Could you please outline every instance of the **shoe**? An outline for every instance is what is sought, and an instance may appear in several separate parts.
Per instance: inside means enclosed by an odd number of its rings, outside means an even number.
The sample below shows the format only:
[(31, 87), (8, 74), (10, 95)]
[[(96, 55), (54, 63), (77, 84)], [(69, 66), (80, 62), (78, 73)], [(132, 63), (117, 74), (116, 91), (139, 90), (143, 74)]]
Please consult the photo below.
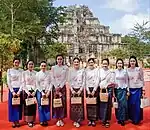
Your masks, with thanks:
[(43, 126), (44, 126), (44, 122), (40, 122), (40, 125)]
[(19, 122), (16, 122), (16, 127), (20, 127), (20, 126)]
[(139, 124), (138, 122), (132, 122), (132, 124), (136, 125), (140, 125)]
[(74, 122), (73, 125), (76, 126), (77, 122)]
[(46, 122), (44, 122), (44, 126), (48, 126), (48, 123)]
[(29, 128), (30, 127), (33, 127), (33, 123), (28, 123)]
[(57, 121), (56, 126), (59, 126), (57, 127), (61, 126), (60, 123), (60, 121)]
[(76, 128), (79, 128), (80, 126), (80, 124), (78, 123), (76, 123)]
[(13, 121), (12, 128), (15, 128), (16, 126), (15, 121), (14, 123)]
[(96, 124), (93, 120), (92, 125), (94, 128), (96, 125)]
[(60, 126), (64, 126), (64, 123), (61, 119), (60, 122)]
[(124, 121), (121, 121), (121, 126), (125, 126), (125, 125)]
[(110, 127), (110, 123), (108, 122), (106, 122), (105, 125), (106, 128), (109, 128)]
[(90, 122), (89, 120), (88, 126), (91, 126), (92, 124), (91, 120)]
[(119, 124), (121, 124), (121, 121), (116, 122)]

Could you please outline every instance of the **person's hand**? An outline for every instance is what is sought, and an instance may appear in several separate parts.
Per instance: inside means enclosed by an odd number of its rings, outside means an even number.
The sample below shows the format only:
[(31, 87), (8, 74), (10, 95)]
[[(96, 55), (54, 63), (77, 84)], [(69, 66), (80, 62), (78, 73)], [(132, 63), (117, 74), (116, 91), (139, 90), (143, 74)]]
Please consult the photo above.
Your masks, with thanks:
[(93, 90), (91, 94), (93, 97), (95, 95), (95, 91)]
[(33, 98), (35, 96), (35, 92), (34, 92), (30, 95), (32, 95)]
[(28, 94), (28, 97), (32, 96), (31, 95), (30, 91)]
[(80, 89), (77, 93), (78, 97), (79, 96), (81, 95), (81, 91)]
[(14, 92), (12, 92), (13, 97), (17, 96), (16, 95), (16, 93)]
[(50, 94), (50, 92), (47, 92), (46, 94), (46, 98), (48, 98)]
[(20, 91), (18, 91), (16, 95), (19, 97), (20, 97)]
[(127, 96), (130, 96), (130, 92), (127, 92)]
[(71, 91), (72, 95), (75, 95), (77, 93), (73, 90)]

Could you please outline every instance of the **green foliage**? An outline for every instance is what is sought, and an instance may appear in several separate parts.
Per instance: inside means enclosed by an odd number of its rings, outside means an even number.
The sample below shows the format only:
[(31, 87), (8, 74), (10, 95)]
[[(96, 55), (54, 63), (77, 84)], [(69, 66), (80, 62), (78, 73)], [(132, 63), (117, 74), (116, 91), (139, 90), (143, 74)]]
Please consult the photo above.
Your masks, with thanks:
[(126, 49), (120, 48), (115, 48), (117, 49), (113, 49), (108, 52), (110, 56), (117, 58), (117, 59), (120, 58), (124, 59), (128, 57), (128, 54)]
[(150, 26), (149, 25), (150, 21), (146, 21), (145, 23), (144, 20), (142, 25), (138, 24), (140, 23), (135, 24), (132, 30), (134, 31), (130, 34), (133, 36), (137, 38), (141, 41), (146, 41), (144, 42), (150, 43)]
[(51, 58), (55, 58), (57, 56), (55, 55), (62, 54), (63, 56), (67, 56), (67, 48), (65, 44), (61, 43), (54, 43), (48, 46), (45, 46), (45, 54), (47, 59)]
[[(41, 51), (40, 46), (41, 48), (41, 43), (39, 42), (43, 37), (46, 38), (46, 42), (43, 44), (48, 44), (52, 43), (53, 40), (58, 38), (58, 31), (59, 31), (58, 27), (58, 23), (61, 23), (65, 22), (65, 18), (66, 14), (65, 11), (65, 7), (59, 6), (61, 7), (54, 7), (53, 4), (54, 0), (0, 0), (0, 32), (7, 34), (9, 34), (12, 36), (22, 40), (21, 44), (21, 48), (18, 55), (18, 53), (15, 53), (15, 55), (19, 56), (23, 59), (23, 63), (25, 63), (28, 57), (29, 59), (32, 57), (36, 65), (37, 57), (36, 53), (37, 51)], [(34, 54), (35, 56), (32, 55)]]
[(7, 84), (7, 72), (3, 72), (2, 79), (3, 84)]
[(144, 57), (144, 56), (148, 54), (150, 50), (149, 44), (148, 44), (144, 42), (139, 40), (137, 37), (126, 36), (122, 38), (122, 42), (125, 43), (127, 43), (127, 46), (125, 48), (127, 52), (127, 56), (135, 55), (135, 56), (139, 58), (137, 59), (143, 59)]
[(14, 53), (18, 52), (18, 51), (20, 48), (20, 40), (19, 40), (15, 38), (13, 38), (9, 35), (1, 34), (0, 32), (0, 65), (1, 69), (6, 69), (10, 67), (11, 65), (10, 60), (11, 62), (14, 56)]

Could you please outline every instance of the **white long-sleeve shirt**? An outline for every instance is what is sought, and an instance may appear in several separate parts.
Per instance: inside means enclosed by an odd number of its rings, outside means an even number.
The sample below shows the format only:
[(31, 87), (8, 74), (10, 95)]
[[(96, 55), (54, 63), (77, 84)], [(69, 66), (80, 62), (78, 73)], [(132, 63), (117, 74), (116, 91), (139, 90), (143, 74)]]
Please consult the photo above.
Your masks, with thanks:
[(22, 91), (22, 74), (23, 70), (21, 69), (10, 68), (12, 69), (8, 69), (7, 72), (7, 83), (10, 90), (12, 93), (14, 91), (13, 88), (19, 88), (19, 91)]
[(119, 89), (119, 88), (123, 89), (124, 88), (128, 88), (128, 78), (127, 71), (125, 69), (121, 69), (121, 70), (116, 69), (114, 72), (115, 80), (116, 85), (117, 84), (116, 88)]
[(33, 90), (36, 91), (36, 71), (32, 70), (34, 71), (32, 71), (27, 70), (23, 72), (22, 75), (22, 81), (23, 89), (28, 95), (29, 91), (29, 90)]
[(68, 79), (69, 84), (72, 92), (73, 88), (78, 89), (80, 89), (82, 91), (84, 87), (85, 82), (84, 84), (85, 80), (83, 79), (85, 78), (84, 69), (80, 69), (78, 70), (73, 68), (69, 70)]
[(139, 67), (135, 67), (134, 69), (128, 68), (127, 71), (129, 79), (129, 88), (139, 88), (144, 87), (144, 81), (143, 70)]
[(106, 70), (102, 68), (99, 70), (100, 78), (100, 85), (99, 83), (100, 88), (107, 88), (109, 84), (114, 83), (114, 73), (113, 73), (108, 69)]
[(100, 78), (99, 75), (99, 69), (97, 68), (91, 69), (87, 68), (85, 71), (85, 82), (86, 90), (89, 91), (89, 87), (95, 88), (94, 89), (94, 91), (96, 91), (98, 87), (100, 79), (98, 78)]
[(37, 89), (41, 92), (44, 90), (47, 91), (51, 91), (52, 87), (51, 80), (51, 76), (49, 75), (51, 75), (49, 71), (44, 71), (46, 72), (40, 71), (36, 73), (36, 85)]
[(66, 83), (68, 75), (68, 67), (64, 65), (62, 66), (60, 66), (56, 65), (52, 67), (51, 72), (52, 73), (51, 76), (52, 82), (52, 86), (53, 84), (55, 88), (59, 87), (63, 88)]

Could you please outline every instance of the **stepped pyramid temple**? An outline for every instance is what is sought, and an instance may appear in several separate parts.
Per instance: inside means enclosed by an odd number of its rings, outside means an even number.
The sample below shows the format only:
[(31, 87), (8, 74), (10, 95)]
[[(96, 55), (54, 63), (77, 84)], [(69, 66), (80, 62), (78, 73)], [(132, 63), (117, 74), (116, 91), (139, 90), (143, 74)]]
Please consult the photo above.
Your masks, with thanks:
[(75, 5), (73, 6), (69, 6), (67, 9), (67, 17), (68, 15), (67, 23), (59, 25), (60, 33), (60, 35), (58, 41), (59, 42), (67, 44), (69, 57), (67, 58), (69, 62), (70, 61), (71, 61), (73, 57), (77, 56), (81, 58), (83, 60), (81, 61), (85, 61), (90, 57), (94, 57), (98, 59), (101, 59), (101, 56), (102, 52), (109, 50), (113, 48), (121, 47), (124, 44), (122, 43), (121, 42), (121, 34), (116, 34), (110, 33), (109, 28), (109, 26), (101, 25), (101, 24), (98, 18), (93, 16), (93, 14), (87, 6), (83, 5)]

